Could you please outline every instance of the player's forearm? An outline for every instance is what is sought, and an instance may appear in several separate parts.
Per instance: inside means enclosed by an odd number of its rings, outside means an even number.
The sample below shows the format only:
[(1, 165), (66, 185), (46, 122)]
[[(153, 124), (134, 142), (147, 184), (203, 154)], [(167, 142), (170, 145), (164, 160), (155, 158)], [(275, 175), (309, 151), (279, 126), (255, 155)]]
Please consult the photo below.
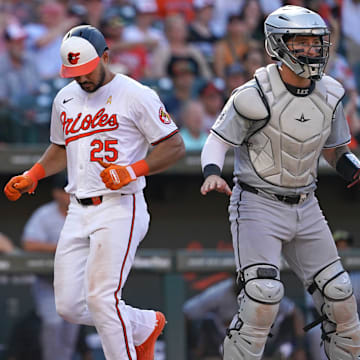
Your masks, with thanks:
[(145, 159), (149, 167), (149, 175), (155, 174), (165, 170), (169, 167), (175, 163), (185, 155), (185, 149), (184, 144), (182, 138), (180, 134), (176, 134), (157, 145), (149, 155)]
[(350, 151), (347, 145), (344, 145), (336, 148), (324, 149), (322, 153), (323, 156), (328, 163), (335, 169), (336, 169), (336, 166), (337, 162), (343, 154)]
[(203, 148), (201, 155), (201, 164), (205, 179), (208, 175), (221, 175), (221, 173), (225, 159), (226, 154), (230, 146), (224, 142), (214, 135), (210, 134)]
[(360, 161), (354, 154), (350, 152), (349, 148), (345, 145), (340, 147), (331, 149), (327, 149), (323, 150), (323, 155), (330, 165), (334, 167), (337, 171), (348, 183), (347, 187), (351, 187), (359, 182), (360, 178)]
[(65, 169), (67, 161), (66, 158), (66, 152), (65, 147), (55, 144), (51, 144), (47, 149), (38, 162), (44, 168), (46, 177), (53, 175)]

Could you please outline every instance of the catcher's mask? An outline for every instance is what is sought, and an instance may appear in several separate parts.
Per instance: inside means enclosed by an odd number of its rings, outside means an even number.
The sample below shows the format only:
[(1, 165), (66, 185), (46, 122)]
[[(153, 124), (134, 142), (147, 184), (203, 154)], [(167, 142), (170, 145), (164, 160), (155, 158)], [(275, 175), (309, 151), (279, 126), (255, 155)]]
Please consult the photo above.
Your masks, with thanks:
[[(317, 13), (302, 7), (289, 5), (281, 7), (269, 15), (266, 19), (264, 24), (265, 40), (265, 47), (268, 54), (274, 59), (281, 61), (299, 76), (310, 79), (319, 80), (322, 76), (329, 57), (330, 37), (330, 33), (323, 19)], [(294, 46), (291, 46), (291, 42), (296, 43), (299, 36), (310, 36), (319, 40), (301, 51), (299, 49), (294, 51)]]

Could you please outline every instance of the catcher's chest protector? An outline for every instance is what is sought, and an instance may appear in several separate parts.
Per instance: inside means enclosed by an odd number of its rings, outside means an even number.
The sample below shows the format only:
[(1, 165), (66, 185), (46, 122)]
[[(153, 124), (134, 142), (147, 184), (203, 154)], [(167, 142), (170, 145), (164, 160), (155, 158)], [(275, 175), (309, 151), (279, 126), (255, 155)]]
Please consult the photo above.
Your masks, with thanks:
[(276, 65), (271, 63), (265, 68), (261, 68), (256, 71), (255, 76), (265, 96), (270, 107), (270, 119), (266, 126), (250, 138), (248, 146), (251, 161), (259, 176), (268, 182), (278, 186), (289, 187), (300, 187), (309, 185), (316, 179), (317, 161), (330, 132), (334, 112), (338, 103), (343, 96), (344, 90), (338, 82), (327, 76), (316, 82), (315, 88), (310, 95), (304, 97), (296, 96), (289, 92), (282, 81)]

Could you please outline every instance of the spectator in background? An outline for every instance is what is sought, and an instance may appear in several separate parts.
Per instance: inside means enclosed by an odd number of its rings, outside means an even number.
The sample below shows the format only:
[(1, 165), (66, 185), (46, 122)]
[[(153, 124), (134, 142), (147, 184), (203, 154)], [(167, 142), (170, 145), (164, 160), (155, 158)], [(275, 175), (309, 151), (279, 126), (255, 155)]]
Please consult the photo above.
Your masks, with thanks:
[(270, 57), (266, 54), (262, 47), (256, 46), (250, 46), (248, 51), (244, 56), (243, 64), (245, 72), (246, 72), (246, 81), (250, 80), (253, 76), (256, 70), (257, 69), (266, 65), (271, 61)]
[(239, 14), (243, 6), (245, 0), (235, 0), (229, 1), (219, 0), (215, 0), (213, 14), (214, 14), (213, 18), (211, 22), (211, 26), (215, 35), (219, 38), (225, 37), (228, 21), (230, 16)]
[(173, 86), (172, 91), (162, 97), (162, 100), (167, 110), (180, 129), (182, 125), (180, 114), (181, 109), (186, 102), (193, 98), (195, 91), (195, 80), (199, 72), (197, 63), (192, 58), (182, 57), (173, 57), (168, 65), (168, 72), (172, 81)]
[(240, 86), (246, 82), (248, 78), (248, 76), (247, 72), (241, 63), (234, 63), (226, 68), (225, 71), (225, 98), (229, 98), (229, 97), (234, 89)]
[(354, 238), (352, 234), (348, 231), (340, 229), (341, 230), (336, 230), (333, 234), (333, 236), (336, 246), (338, 250), (347, 250), (351, 249), (354, 245)]
[(124, 19), (125, 23), (128, 24), (132, 24), (135, 20), (136, 12), (134, 4), (132, 0), (110, 0), (107, 4), (107, 5), (104, 11), (104, 18), (115, 16), (119, 16)]
[[(56, 311), (52, 276), (38, 276), (33, 286), (33, 295), (37, 314), (41, 320), (41, 329), (40, 340), (42, 351), (42, 360), (71, 360), (74, 353), (78, 335), (79, 325), (71, 324), (67, 322), (58, 315)], [(54, 200), (38, 208), (31, 216), (25, 226), (22, 238), (23, 247), (25, 251), (54, 254), (56, 249), (61, 230), (64, 224), (70, 200), (70, 195), (63, 190), (66, 183), (64, 174), (59, 174), (54, 177), (54, 181), (52, 193)]]
[(0, 233), (0, 254), (11, 254), (11, 255), (20, 253), (21, 252), (13, 243), (9, 237), (2, 233)]
[(346, 91), (346, 97), (344, 103), (344, 112), (349, 124), (352, 140), (348, 147), (355, 149), (360, 143), (360, 118), (358, 112), (358, 103), (359, 95), (356, 84), (354, 73), (347, 60), (343, 55), (338, 52), (338, 47), (340, 40), (340, 25), (336, 19), (329, 13), (328, 19), (331, 29), (332, 38), (331, 36), (332, 47), (330, 47), (329, 60), (326, 68), (328, 75), (332, 76), (342, 84)]
[[(235, 277), (231, 277), (220, 282), (208, 288), (199, 294), (189, 299), (184, 303), (183, 310), (187, 322), (188, 336), (188, 341), (190, 352), (190, 360), (197, 360), (212, 356), (212, 359), (220, 359), (222, 342), (226, 334), (226, 330), (232, 319), (232, 313), (236, 312), (239, 306), (237, 296), (240, 290), (235, 281)], [(281, 359), (289, 359), (292, 355), (292, 359), (301, 360), (306, 359), (302, 326), (303, 328), (304, 321), (302, 311), (297, 307), (293, 301), (286, 297), (281, 300), (279, 311), (271, 331), (272, 336), (268, 341), (267, 345), (264, 352), (264, 359), (276, 354), (281, 356)], [(281, 353), (282, 350), (281, 345), (285, 344), (286, 342), (290, 348), (290, 355)], [(289, 327), (284, 329), (285, 324)]]
[(214, 2), (216, 0), (194, 0), (193, 4), (195, 12), (195, 17), (193, 21), (189, 24), (189, 28), (188, 41), (201, 51), (208, 64), (212, 64), (213, 60), (214, 44), (217, 40), (217, 38), (213, 32), (211, 27), (210, 22), (213, 16)]
[(187, 43), (188, 32), (186, 20), (180, 15), (173, 15), (166, 18), (164, 23), (165, 29), (165, 33), (168, 44), (162, 44), (156, 48), (153, 54), (151, 74), (156, 78), (160, 78), (169, 75), (166, 70), (168, 65), (171, 61), (172, 58), (179, 57), (184, 57), (191, 58), (193, 62), (195, 62), (198, 69), (198, 75), (203, 78), (208, 79), (211, 77), (212, 73), (203, 55), (194, 45)]
[(283, 0), (284, 5), (292, 5), (296, 6), (305, 7), (307, 6), (307, 0)]
[(250, 38), (261, 42), (261, 46), (262, 45), (264, 38), (263, 28), (263, 24), (265, 17), (260, 4), (260, 0), (246, 0), (243, 7), (241, 12), (241, 16), (244, 20), (247, 30), (249, 34)]
[(133, 44), (137, 43), (145, 47), (148, 59), (148, 63), (152, 61), (152, 54), (158, 45), (166, 42), (165, 36), (162, 31), (158, 29), (153, 26), (157, 16), (157, 7), (156, 0), (136, 0), (135, 5), (136, 12), (135, 23), (124, 28), (123, 37), (124, 41)]
[(208, 134), (204, 129), (204, 120), (205, 114), (204, 109), (201, 102), (194, 100), (190, 100), (184, 104), (181, 113), (181, 121), (183, 125), (181, 129), (180, 128), (180, 133), (183, 139), (186, 151), (201, 151), (204, 144), (207, 138)]
[(25, 142), (30, 134), (25, 129), (34, 122), (36, 114), (33, 109), (35, 105), (36, 96), (39, 90), (39, 77), (37, 64), (31, 53), (25, 51), (25, 40), (28, 34), (23, 27), (13, 22), (5, 28), (4, 37), (7, 50), (0, 59), (0, 122), (1, 126), (0, 137), (0, 141), (7, 142)]
[(274, 0), (270, 1), (266, 0), (259, 0), (262, 10), (263, 13), (267, 15), (274, 11), (283, 5), (283, 0)]
[(16, 19), (19, 24), (23, 25), (32, 21), (35, 17), (35, 9), (34, 2), (29, 0), (13, 0), (9, 1), (0, 1), (0, 14), (5, 16), (7, 18), (4, 20), (9, 20), (9, 17), (13, 17), (10, 22), (6, 22), (8, 24)]
[(345, 45), (347, 58), (352, 68), (360, 62), (360, 25), (359, 21), (360, 15), (360, 0), (342, 0), (342, 16), (341, 20), (342, 28), (342, 33), (345, 38)]
[(249, 47), (249, 36), (246, 23), (239, 15), (230, 15), (228, 22), (226, 36), (215, 44), (214, 55), (214, 71), (216, 76), (225, 79), (225, 69), (232, 64), (242, 62), (243, 58)]
[[(100, 0), (77, 0), (76, 2), (81, 5), (85, 7), (87, 14), (87, 19), (86, 23), (95, 27), (99, 28), (101, 23), (101, 21), (104, 15), (104, 1)], [(70, 27), (71, 29), (71, 26), (67, 28), (67, 31)], [(73, 25), (77, 25), (76, 23)]]
[(221, 111), (224, 104), (224, 97), (223, 93), (224, 87), (223, 83), (220, 84), (219, 81), (214, 80), (206, 82), (203, 86), (199, 91), (199, 99), (202, 104), (204, 109), (204, 113), (203, 130), (208, 134), (210, 130), (215, 121), (220, 114)]
[(193, 0), (157, 0), (158, 9), (158, 13), (160, 17), (164, 19), (169, 16), (173, 15), (178, 14), (182, 15), (186, 21), (188, 23), (192, 21), (194, 17), (193, 6)]
[(85, 6), (76, 2), (72, 3), (73, 2), (70, 2), (67, 8), (67, 17), (72, 18), (76, 18), (77, 20), (77, 24), (79, 25), (83, 25), (88, 24), (88, 12)]
[(39, 13), (40, 23), (29, 23), (25, 28), (28, 34), (27, 43), (28, 49), (32, 52), (34, 61), (37, 66), (37, 71), (40, 76), (40, 79), (52, 79), (58, 77), (61, 66), (61, 59), (59, 55), (60, 47), (63, 37), (67, 30), (79, 23), (79, 18), (75, 16), (68, 17), (64, 5), (59, 2), (45, 2), (39, 6)]
[(101, 28), (110, 50), (110, 58), (109, 66), (113, 72), (125, 74), (137, 80), (146, 77), (148, 73), (148, 60), (145, 41), (144, 43), (137, 42), (133, 43), (124, 41), (124, 35), (123, 37), (125, 24), (123, 20), (120, 16), (115, 15), (104, 19)]

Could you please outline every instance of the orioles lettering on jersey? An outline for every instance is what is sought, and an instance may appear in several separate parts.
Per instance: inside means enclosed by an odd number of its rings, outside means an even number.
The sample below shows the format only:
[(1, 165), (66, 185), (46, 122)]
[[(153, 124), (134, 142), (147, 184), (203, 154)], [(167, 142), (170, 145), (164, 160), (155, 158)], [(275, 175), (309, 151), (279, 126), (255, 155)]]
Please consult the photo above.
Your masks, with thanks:
[(79, 113), (76, 118), (68, 117), (65, 111), (60, 114), (60, 118), (62, 123), (63, 130), (65, 137), (65, 144), (83, 137), (89, 136), (98, 133), (108, 131), (116, 130), (119, 126), (118, 120), (116, 114), (108, 115), (110, 114), (105, 113), (105, 108), (101, 108), (94, 116), (87, 114), (82, 117), (82, 113)]

